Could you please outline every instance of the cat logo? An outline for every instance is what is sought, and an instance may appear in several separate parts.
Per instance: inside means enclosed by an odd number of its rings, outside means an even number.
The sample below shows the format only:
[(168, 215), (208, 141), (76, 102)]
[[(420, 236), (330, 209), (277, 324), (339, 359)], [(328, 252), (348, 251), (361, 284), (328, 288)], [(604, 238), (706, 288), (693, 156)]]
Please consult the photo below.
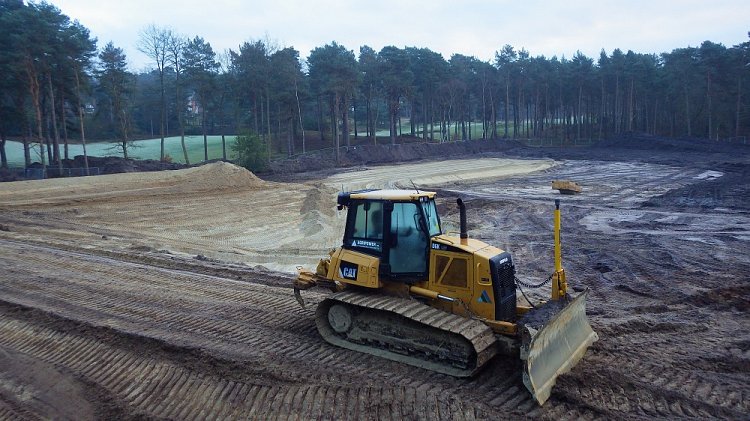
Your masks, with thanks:
[(483, 290), (481, 296), (476, 300), (480, 303), (492, 303), (492, 301), (489, 296), (489, 295), (486, 290)]
[(348, 262), (342, 261), (339, 270), (339, 277), (352, 280), (357, 280), (358, 265)]

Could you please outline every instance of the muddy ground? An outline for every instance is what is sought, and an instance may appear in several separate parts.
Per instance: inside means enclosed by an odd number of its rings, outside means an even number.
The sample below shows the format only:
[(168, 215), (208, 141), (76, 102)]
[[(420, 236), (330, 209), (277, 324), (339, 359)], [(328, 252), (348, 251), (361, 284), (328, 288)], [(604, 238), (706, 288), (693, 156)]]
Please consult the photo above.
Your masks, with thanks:
[[(59, 180), (0, 184), (0, 419), (226, 418), (341, 419), (486, 419), (523, 418), (558, 419), (745, 418), (750, 411), (750, 289), (748, 148), (707, 142), (668, 141), (641, 137), (585, 148), (525, 148), (516, 145), (502, 152), (480, 150), (459, 160), (378, 166), (359, 161), (346, 170), (285, 174), (263, 179), (224, 162), (184, 170)], [(470, 235), (513, 252), (520, 278), (533, 282), (543, 279), (552, 271), (552, 200), (562, 197), (564, 262), (572, 290), (590, 289), (588, 315), (600, 338), (574, 370), (560, 378), (547, 404), (538, 408), (523, 387), (518, 363), (497, 358), (474, 379), (458, 379), (336, 348), (319, 339), (313, 321), (313, 310), (299, 308), (289, 288), (295, 264), (310, 266), (340, 241), (343, 216), (333, 208), (338, 189), (412, 185), (439, 190), (444, 230), (457, 231), (456, 196), (467, 201)], [(551, 179), (572, 179), (584, 187), (582, 195), (560, 196), (550, 189)], [(548, 287), (524, 291), (533, 302), (549, 295)], [(308, 301), (321, 300), (323, 293), (307, 292)]]

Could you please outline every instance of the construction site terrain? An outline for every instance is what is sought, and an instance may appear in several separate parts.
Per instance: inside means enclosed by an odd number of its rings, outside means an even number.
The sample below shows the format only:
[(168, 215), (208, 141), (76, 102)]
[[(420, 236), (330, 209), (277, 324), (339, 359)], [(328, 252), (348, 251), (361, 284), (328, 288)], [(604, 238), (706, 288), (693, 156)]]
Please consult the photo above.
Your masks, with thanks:
[[(746, 418), (750, 410), (750, 199), (747, 151), (715, 151), (583, 148), (573, 150), (520, 149), (507, 153), (377, 166), (359, 166), (332, 173), (308, 173), (263, 180), (241, 168), (221, 162), (181, 170), (6, 183), (0, 185), (0, 419), (391, 419), (494, 419), (526, 417), (551, 420), (633, 418)], [(536, 284), (552, 272), (552, 214), (555, 199), (561, 199), (563, 260), (571, 290), (590, 289), (587, 307), (590, 323), (600, 338), (571, 372), (559, 378), (549, 401), (540, 408), (523, 387), (520, 361), (497, 357), (478, 375), (466, 380), (334, 347), (321, 339), (314, 324), (314, 304), (325, 296), (324, 291), (306, 291), (307, 309), (298, 306), (291, 287), (297, 265), (311, 268), (341, 241), (346, 211), (336, 211), (336, 193), (344, 189), (415, 187), (437, 191), (444, 231), (458, 231), (457, 196), (467, 203), (470, 236), (512, 252), (520, 280)], [(581, 194), (562, 196), (550, 187), (553, 180), (572, 180), (582, 187)], [(546, 299), (550, 294), (548, 286), (523, 291), (532, 302)]]

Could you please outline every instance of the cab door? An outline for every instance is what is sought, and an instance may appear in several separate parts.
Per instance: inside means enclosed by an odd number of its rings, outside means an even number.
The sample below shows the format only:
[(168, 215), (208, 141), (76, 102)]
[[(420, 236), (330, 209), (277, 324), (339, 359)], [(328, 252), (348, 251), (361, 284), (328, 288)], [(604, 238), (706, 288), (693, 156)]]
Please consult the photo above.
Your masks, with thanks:
[(394, 202), (390, 216), (389, 258), (390, 274), (396, 277), (422, 279), (426, 277), (427, 273), (429, 246), (429, 236), (426, 230), (426, 225), (419, 202)]

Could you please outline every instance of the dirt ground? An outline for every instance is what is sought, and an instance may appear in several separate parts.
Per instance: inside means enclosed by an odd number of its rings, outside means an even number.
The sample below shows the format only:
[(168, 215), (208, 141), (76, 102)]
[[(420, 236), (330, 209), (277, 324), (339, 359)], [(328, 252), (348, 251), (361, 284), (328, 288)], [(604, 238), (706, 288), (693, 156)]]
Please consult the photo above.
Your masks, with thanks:
[[(344, 171), (277, 175), (274, 180), (261, 180), (245, 170), (223, 162), (181, 170), (0, 184), (0, 419), (280, 418), (285, 419), (479, 419), (530, 418), (548, 419), (745, 418), (750, 411), (750, 254), (750, 193), (747, 149), (628, 139), (620, 143), (586, 148), (515, 148), (502, 152), (484, 152), (457, 160), (416, 162), (384, 166), (354, 165)], [(549, 401), (540, 408), (523, 388), (518, 362), (496, 358), (474, 379), (458, 379), (336, 348), (325, 343), (316, 333), (311, 306), (300, 309), (289, 289), (296, 265), (310, 266), (340, 243), (344, 214), (335, 210), (336, 192), (369, 187), (412, 186), (438, 190), (444, 229), (457, 232), (456, 196), (468, 203), (469, 235), (513, 252), (519, 278), (534, 282), (545, 278), (552, 269), (552, 212), (554, 199), (562, 198), (564, 263), (573, 290), (590, 289), (587, 314), (600, 337), (577, 367), (559, 379)], [(560, 196), (549, 187), (552, 179), (572, 179), (584, 188), (579, 196)], [(532, 301), (547, 298), (550, 289), (524, 290)], [(324, 295), (309, 290), (305, 297), (313, 303)]]

